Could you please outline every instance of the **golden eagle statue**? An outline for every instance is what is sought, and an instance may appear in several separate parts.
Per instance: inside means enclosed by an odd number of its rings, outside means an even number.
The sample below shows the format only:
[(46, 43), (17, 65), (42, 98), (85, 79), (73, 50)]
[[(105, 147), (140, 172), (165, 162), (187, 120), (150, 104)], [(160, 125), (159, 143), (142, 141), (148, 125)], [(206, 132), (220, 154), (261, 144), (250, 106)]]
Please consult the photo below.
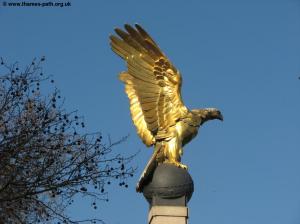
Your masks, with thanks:
[(217, 119), (223, 120), (221, 112), (214, 108), (210, 108), (189, 110), (183, 103), (181, 97), (181, 88), (182, 80), (180, 72), (176, 69), (150, 36), (140, 25), (136, 24), (134, 28), (126, 23), (125, 28), (126, 32), (116, 27), (115, 31), (119, 37), (112, 35), (110, 37), (112, 50), (126, 61), (128, 70), (119, 75), (120, 80), (125, 83), (125, 92), (127, 93), (130, 103), (130, 111), (133, 122), (137, 129), (138, 134), (146, 146), (154, 146), (154, 152), (143, 172), (137, 185), (136, 190), (140, 193), (159, 163), (170, 163), (186, 170), (187, 166), (180, 163), (183, 152), (183, 146), (189, 142), (197, 135), (199, 127), (208, 120)]

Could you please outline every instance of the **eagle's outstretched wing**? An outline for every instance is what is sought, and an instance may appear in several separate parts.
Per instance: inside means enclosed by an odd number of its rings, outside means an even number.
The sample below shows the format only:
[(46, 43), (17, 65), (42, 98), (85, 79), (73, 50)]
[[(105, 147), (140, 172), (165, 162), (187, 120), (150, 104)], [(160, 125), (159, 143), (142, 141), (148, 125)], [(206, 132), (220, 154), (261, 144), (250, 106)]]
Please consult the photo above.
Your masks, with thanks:
[(136, 24), (134, 28), (126, 24), (125, 27), (126, 32), (117, 28), (115, 30), (119, 37), (112, 35), (110, 37), (112, 50), (127, 62), (128, 71), (121, 73), (119, 78), (125, 83), (125, 90), (130, 101), (130, 108), (132, 119), (137, 129), (138, 134), (146, 145), (149, 146), (154, 145), (157, 135), (168, 137), (168, 127), (172, 126), (182, 117), (187, 113), (187, 109), (184, 105), (181, 98), (181, 77), (179, 71), (175, 68), (153, 40), (142, 27)]

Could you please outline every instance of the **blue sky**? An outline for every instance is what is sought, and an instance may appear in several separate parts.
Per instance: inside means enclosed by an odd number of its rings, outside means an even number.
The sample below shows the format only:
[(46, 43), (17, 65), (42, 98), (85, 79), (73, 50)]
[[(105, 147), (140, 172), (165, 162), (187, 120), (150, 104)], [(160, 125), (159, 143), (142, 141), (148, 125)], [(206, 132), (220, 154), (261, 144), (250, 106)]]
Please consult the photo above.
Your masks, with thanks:
[(25, 67), (33, 57), (46, 56), (45, 72), (53, 75), (66, 100), (66, 106), (69, 110), (78, 109), (85, 117), (88, 132), (99, 130), (115, 139), (130, 134), (128, 141), (117, 148), (121, 153), (130, 154), (142, 150), (133, 163), (138, 167), (138, 172), (129, 183), (129, 189), (110, 188), (110, 202), (101, 204), (98, 210), (91, 211), (89, 201), (83, 202), (80, 198), (70, 211), (74, 218), (85, 218), (92, 215), (113, 224), (130, 223), (134, 224), (146, 223), (148, 206), (142, 195), (135, 193), (134, 187), (139, 175), (151, 154), (151, 149), (147, 149), (138, 138), (130, 118), (127, 98), (122, 84), (117, 78), (117, 74), (125, 69), (125, 63), (110, 50), (108, 36), (113, 32), (113, 27), (119, 27), (126, 23), (139, 23), (149, 32), (169, 58), (182, 73), (183, 81), (182, 93), (184, 102), (189, 108), (218, 107), (224, 115), (224, 122), (213, 121), (205, 124), (196, 139), (185, 147), (183, 162), (188, 165), (195, 184), (195, 192), (189, 204), (190, 212), (190, 223), (221, 224), (300, 224), (300, 150), (299, 146), (300, 132), (300, 79), (300, 0), (220, 1), (139, 1), (135, 0), (121, 1), (72, 1), (71, 7), (3, 7), (4, 0), (0, 0), (0, 18), (1, 24), (0, 47), (0, 55), (10, 62), (18, 61)]

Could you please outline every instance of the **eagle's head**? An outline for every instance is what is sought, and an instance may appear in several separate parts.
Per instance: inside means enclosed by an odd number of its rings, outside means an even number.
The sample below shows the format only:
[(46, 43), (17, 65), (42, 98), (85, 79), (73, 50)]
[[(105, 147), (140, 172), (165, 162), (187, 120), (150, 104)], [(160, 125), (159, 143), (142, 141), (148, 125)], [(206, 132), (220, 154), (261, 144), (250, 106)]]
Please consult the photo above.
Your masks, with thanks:
[(203, 109), (196, 109), (192, 110), (192, 113), (197, 114), (201, 119), (201, 125), (205, 122), (209, 120), (217, 119), (223, 121), (223, 116), (220, 110), (219, 110), (215, 108), (205, 108)]

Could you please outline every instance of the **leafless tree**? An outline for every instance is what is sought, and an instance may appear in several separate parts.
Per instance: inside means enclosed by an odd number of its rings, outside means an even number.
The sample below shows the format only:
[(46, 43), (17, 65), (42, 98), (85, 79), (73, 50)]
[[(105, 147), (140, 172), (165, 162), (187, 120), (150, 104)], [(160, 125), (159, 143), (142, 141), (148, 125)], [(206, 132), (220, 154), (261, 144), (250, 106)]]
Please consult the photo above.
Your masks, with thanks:
[[(85, 134), (84, 129), (84, 117), (78, 116), (77, 111), (67, 112), (63, 107), (63, 100), (58, 89), (54, 85), (51, 76), (44, 76), (42, 64), (46, 58), (42, 57), (38, 60), (34, 59), (30, 65), (23, 69), (19, 69), (18, 62), (10, 65), (1, 58), (0, 74), (0, 223), (60, 223), (77, 223), (82, 222), (91, 223), (102, 222), (102, 220), (92, 219), (74, 221), (65, 212), (66, 207), (73, 203), (74, 197), (78, 195), (89, 196), (92, 209), (97, 207), (97, 202), (107, 199), (106, 185), (117, 181), (118, 185), (128, 187), (127, 178), (133, 175), (134, 170), (129, 163), (134, 156), (125, 157), (116, 153), (113, 147), (124, 140), (113, 142), (103, 143), (101, 133)], [(46, 91), (51, 85), (53, 91)]]

